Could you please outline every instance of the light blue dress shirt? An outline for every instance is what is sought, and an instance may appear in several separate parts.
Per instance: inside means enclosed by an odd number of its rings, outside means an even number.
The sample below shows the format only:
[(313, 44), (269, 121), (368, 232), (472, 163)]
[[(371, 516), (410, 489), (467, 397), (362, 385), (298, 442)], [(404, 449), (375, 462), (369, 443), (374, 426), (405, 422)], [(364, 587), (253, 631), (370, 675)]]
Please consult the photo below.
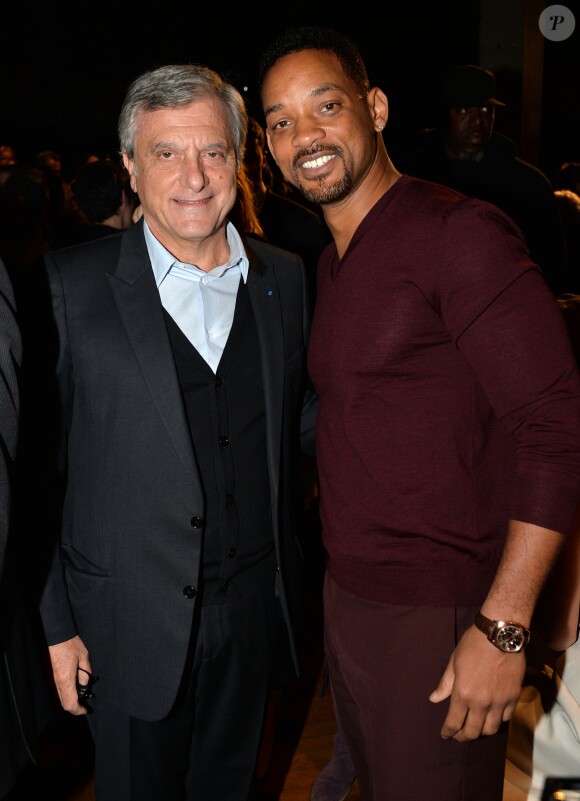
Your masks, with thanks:
[(240, 277), (247, 282), (249, 263), (240, 237), (232, 223), (228, 223), (226, 233), (231, 255), (226, 263), (206, 272), (193, 265), (180, 262), (158, 241), (144, 220), (145, 238), (162, 304), (185, 335), (215, 373), (220, 360), (232, 326)]

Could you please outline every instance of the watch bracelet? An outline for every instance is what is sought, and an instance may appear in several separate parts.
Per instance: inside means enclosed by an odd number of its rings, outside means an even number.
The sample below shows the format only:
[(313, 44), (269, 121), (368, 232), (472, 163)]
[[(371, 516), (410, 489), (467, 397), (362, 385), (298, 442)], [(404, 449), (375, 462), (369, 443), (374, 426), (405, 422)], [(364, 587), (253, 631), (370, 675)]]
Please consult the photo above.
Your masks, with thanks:
[(514, 626), (521, 630), (524, 640), (522, 647), (515, 652), (519, 652), (528, 645), (531, 637), (530, 630), (522, 624), (516, 621), (510, 620), (492, 620), (483, 615), (480, 611), (475, 616), (474, 622), (475, 626), (483, 633), (492, 644), (504, 653), (509, 653), (509, 651), (500, 647), (496, 641), (492, 638), (492, 632), (506, 626)]

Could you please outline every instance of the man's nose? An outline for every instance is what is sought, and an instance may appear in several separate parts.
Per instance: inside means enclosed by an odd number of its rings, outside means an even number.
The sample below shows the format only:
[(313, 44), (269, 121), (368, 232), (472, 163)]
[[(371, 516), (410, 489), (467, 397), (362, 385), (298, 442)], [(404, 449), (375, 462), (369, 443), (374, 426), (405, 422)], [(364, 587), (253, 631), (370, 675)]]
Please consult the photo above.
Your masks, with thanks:
[(297, 147), (309, 147), (325, 137), (325, 133), (324, 128), (319, 125), (313, 118), (305, 117), (295, 122), (292, 140), (293, 145)]
[(476, 107), (469, 108), (469, 121), (470, 125), (475, 126), (481, 126), (483, 119), (483, 114), (480, 108)]
[(195, 191), (199, 191), (207, 185), (207, 175), (202, 160), (197, 158), (186, 158), (183, 162), (180, 179), (185, 186), (192, 187)]

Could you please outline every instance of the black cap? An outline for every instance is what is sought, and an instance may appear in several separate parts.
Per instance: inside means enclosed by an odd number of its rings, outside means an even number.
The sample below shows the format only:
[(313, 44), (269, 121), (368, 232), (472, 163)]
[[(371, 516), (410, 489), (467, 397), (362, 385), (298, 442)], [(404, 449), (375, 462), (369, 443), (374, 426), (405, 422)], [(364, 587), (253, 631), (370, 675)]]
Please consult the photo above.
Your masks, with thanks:
[(500, 106), (506, 105), (495, 98), (495, 91), (496, 83), (494, 74), (490, 71), (474, 65), (468, 64), (455, 67), (448, 73), (444, 86), (444, 94), (446, 102), (449, 107), (468, 107), (485, 105)]

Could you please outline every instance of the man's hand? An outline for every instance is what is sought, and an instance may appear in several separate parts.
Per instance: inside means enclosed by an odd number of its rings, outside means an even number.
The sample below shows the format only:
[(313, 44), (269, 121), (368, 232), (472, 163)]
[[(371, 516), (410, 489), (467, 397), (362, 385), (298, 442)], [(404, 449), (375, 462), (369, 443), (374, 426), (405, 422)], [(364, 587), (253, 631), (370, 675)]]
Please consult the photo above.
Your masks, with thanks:
[(74, 715), (82, 715), (87, 714), (87, 708), (79, 702), (77, 686), (77, 680), (82, 684), (87, 684), (87, 673), (82, 671), (92, 672), (87, 649), (78, 635), (69, 640), (49, 647), (49, 651), (55, 684), (63, 709)]
[(475, 626), (471, 626), (464, 634), (453, 653), (437, 688), (430, 696), (432, 703), (438, 703), (450, 697), (449, 710), (440, 734), (444, 739), (453, 738), (459, 741), (475, 740), (482, 735), (491, 735), (497, 732), (503, 722), (511, 719), (522, 687), (526, 664), (524, 652), (505, 654), (498, 650)]

